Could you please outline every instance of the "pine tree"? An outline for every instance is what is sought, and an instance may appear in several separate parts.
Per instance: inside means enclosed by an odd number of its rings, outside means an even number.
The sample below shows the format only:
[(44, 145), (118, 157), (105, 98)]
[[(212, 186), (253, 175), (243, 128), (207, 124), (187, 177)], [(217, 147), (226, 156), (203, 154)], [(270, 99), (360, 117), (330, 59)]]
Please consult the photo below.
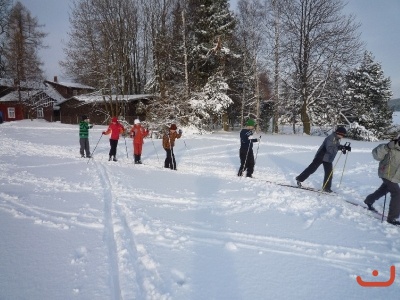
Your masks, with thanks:
[(189, 27), (188, 31), (190, 42), (190, 59), (191, 63), (190, 70), (192, 75), (191, 79), (193, 90), (201, 90), (208, 81), (209, 76), (214, 76), (218, 71), (223, 76), (225, 61), (230, 54), (230, 50), (226, 47), (227, 43), (232, 37), (235, 21), (233, 15), (229, 10), (228, 0), (190, 0), (188, 5)]
[(374, 61), (374, 58), (370, 52), (366, 51), (363, 58), (361, 65), (346, 76), (346, 99), (350, 102), (351, 108), (351, 115), (356, 122), (372, 132), (379, 138), (383, 138), (388, 130), (392, 122), (392, 112), (387, 105), (392, 95), (391, 88), (391, 82), (390, 78), (385, 78), (380, 64)]

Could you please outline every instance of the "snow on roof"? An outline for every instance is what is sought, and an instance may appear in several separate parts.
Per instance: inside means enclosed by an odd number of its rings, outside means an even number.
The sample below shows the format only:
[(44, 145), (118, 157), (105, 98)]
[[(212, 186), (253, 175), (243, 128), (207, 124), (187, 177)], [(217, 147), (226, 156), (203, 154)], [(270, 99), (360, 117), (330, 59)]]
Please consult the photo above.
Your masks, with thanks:
[[(18, 91), (14, 91), (0, 98), (0, 101), (3, 102), (7, 102), (18, 101), (19, 99), (19, 95)], [(32, 91), (20, 91), (21, 95), (21, 100), (24, 101), (28, 100), (30, 98), (40, 92), (39, 90), (34, 90)]]
[[(40, 89), (43, 88), (43, 82), (41, 81), (35, 81), (32, 80), (28, 81), (21, 81), (19, 85), (22, 88), (36, 89)], [(7, 78), (0, 78), (0, 86), (13, 87), (11, 88), (15, 87), (15, 84), (13, 79)]]
[(11, 87), (15, 86), (14, 85), (14, 83), (12, 79), (4, 78), (0, 78), (0, 86)]
[(65, 98), (51, 85), (46, 85), (46, 89), (44, 91), (48, 96), (56, 101), (55, 105), (57, 105), (65, 100)]
[(90, 89), (93, 90), (96, 88), (89, 86), (78, 83), (63, 82), (53, 81), (46, 81), (46, 82), (51, 84), (55, 84), (71, 88)]

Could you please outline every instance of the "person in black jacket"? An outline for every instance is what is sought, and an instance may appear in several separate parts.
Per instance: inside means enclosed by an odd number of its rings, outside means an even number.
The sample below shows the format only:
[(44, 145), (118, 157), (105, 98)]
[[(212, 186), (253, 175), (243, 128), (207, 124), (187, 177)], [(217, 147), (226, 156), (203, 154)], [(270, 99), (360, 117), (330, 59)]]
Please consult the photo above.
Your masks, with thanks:
[(321, 164), (323, 165), (324, 169), (324, 174), (323, 191), (330, 193), (332, 192), (331, 188), (332, 182), (333, 162), (339, 149), (340, 149), (345, 155), (346, 151), (351, 151), (351, 147), (346, 145), (341, 145), (340, 140), (345, 136), (347, 132), (344, 127), (338, 127), (335, 132), (334, 132), (327, 137), (319, 148), (313, 160), (309, 166), (299, 175), (295, 178), (299, 187), (302, 187), (301, 183), (305, 180), (318, 169)]
[(244, 171), (246, 171), (246, 177), (251, 177), (254, 171), (255, 161), (253, 151), (253, 142), (259, 142), (259, 139), (252, 137), (255, 125), (257, 125), (253, 119), (249, 119), (246, 123), (246, 128), (243, 128), (240, 132), (240, 139), (241, 143), (239, 152), (240, 160), (240, 167), (238, 172), (238, 176), (242, 176)]

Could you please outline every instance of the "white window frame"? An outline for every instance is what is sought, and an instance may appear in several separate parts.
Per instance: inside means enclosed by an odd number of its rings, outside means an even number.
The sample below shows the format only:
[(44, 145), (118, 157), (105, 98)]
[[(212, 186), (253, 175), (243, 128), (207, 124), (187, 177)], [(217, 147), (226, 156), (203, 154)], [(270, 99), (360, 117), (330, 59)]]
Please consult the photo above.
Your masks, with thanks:
[(37, 108), (37, 118), (44, 118), (44, 112), (42, 106), (41, 108)]
[(7, 114), (9, 119), (14, 119), (16, 118), (15, 113), (15, 108), (13, 107), (8, 107), (7, 110)]

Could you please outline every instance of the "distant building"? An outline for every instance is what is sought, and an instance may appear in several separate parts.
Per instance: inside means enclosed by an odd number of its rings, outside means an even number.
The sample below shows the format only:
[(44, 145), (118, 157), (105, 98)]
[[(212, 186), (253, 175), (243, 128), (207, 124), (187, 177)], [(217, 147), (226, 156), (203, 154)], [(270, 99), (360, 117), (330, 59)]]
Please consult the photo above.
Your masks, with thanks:
[(59, 82), (57, 76), (54, 76), (54, 80), (53, 81), (49, 81), (47, 80), (43, 82), (47, 85), (48, 85), (52, 86), (64, 99), (68, 99), (74, 96), (91, 93), (95, 91), (95, 88), (77, 83), (63, 82)]
[(133, 124), (134, 119), (139, 118), (142, 120), (146, 120), (146, 111), (145, 107), (153, 100), (157, 98), (157, 96), (150, 94), (126, 95), (104, 95), (106, 96), (94, 93), (79, 96), (75, 96), (65, 100), (59, 104), (60, 110), (60, 120), (62, 123), (75, 124), (79, 122), (82, 115), (87, 115), (90, 119), (92, 123), (99, 124), (107, 124), (109, 121), (109, 116), (106, 109), (107, 102), (111, 101), (114, 103), (118, 102), (121, 108), (121, 114), (129, 124)]
[(60, 113), (58, 104), (75, 95), (80, 95), (94, 91), (94, 88), (76, 83), (58, 82), (56, 75), (53, 81), (45, 81), (40, 84), (36, 83), (32, 84), (23, 83), (17, 88), (11, 79), (0, 79), (0, 115), (3, 121), (13, 121), (25, 119), (44, 119), (48, 121), (60, 121)]
[(42, 83), (28, 86), (27, 84), (21, 85), (17, 88), (11, 80), (0, 79), (0, 118), (4, 121), (13, 121), (25, 119), (44, 119), (50, 122), (59, 121), (63, 123), (74, 124), (79, 123), (82, 115), (88, 115), (92, 123), (99, 124), (104, 124), (109, 122), (109, 117), (106, 107), (110, 101), (119, 105), (121, 114), (128, 123), (133, 124), (134, 119), (139, 118), (142, 120), (146, 120), (146, 106), (158, 96), (149, 94), (133, 95), (109, 95), (103, 96), (92, 87), (77, 83), (59, 82), (56, 75), (53, 81), (46, 80)]

